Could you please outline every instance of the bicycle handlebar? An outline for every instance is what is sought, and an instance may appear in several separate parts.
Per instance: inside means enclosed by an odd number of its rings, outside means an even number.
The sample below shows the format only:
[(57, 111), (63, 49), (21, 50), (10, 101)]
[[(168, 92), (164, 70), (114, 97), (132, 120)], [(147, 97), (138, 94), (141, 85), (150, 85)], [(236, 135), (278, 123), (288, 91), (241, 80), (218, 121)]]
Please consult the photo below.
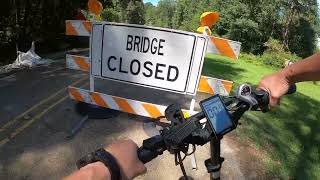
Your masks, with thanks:
[[(163, 154), (163, 152), (167, 150), (171, 153), (176, 155), (181, 152), (188, 153), (188, 144), (197, 145), (203, 145), (209, 142), (212, 138), (212, 132), (200, 124), (201, 119), (205, 118), (204, 112), (200, 112), (186, 119), (184, 119), (180, 106), (172, 105), (167, 107), (165, 114), (167, 120), (171, 121), (171, 126), (160, 131), (161, 135), (157, 135), (143, 141), (143, 145), (137, 151), (139, 160), (144, 163), (148, 163), (159, 155)], [(234, 96), (230, 96), (223, 98), (223, 103), (227, 106), (236, 106), (235, 110), (228, 109), (232, 119), (237, 126), (239, 120), (244, 113), (249, 110), (254, 110), (261, 109), (262, 112), (269, 112), (269, 93), (265, 91), (251, 89), (251, 85), (239, 85), (238, 95)], [(296, 86), (294, 85), (289, 88), (288, 94), (293, 94), (296, 90)], [(179, 164), (176, 158), (176, 165)], [(240, 89), (241, 86), (244, 89)], [(250, 88), (249, 90), (244, 88)]]

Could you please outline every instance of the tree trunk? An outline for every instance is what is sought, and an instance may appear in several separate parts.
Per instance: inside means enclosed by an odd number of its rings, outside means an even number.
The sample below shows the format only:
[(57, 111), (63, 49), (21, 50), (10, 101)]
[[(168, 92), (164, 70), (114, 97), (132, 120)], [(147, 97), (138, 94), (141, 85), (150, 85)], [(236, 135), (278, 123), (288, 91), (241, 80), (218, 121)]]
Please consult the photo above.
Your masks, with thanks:
[(290, 29), (293, 19), (295, 12), (295, 5), (293, 1), (290, 8), (290, 11), (288, 19), (284, 30), (283, 37), (283, 46), (285, 50), (288, 50), (289, 48), (289, 37)]

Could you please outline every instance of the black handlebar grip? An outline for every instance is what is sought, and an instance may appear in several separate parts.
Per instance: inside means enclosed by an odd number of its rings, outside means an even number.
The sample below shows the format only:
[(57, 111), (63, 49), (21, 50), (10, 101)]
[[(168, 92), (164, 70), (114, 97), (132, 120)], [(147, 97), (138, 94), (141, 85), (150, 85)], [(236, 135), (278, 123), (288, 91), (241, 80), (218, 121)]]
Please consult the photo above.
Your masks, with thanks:
[(149, 150), (142, 147), (140, 147), (137, 151), (139, 160), (144, 163), (144, 164), (149, 162), (158, 156), (158, 153), (154, 151)]
[[(258, 94), (258, 98), (259, 106), (262, 112), (264, 112), (264, 113), (269, 111), (270, 110), (269, 105), (269, 93), (265, 91), (261, 90), (262, 91), (258, 91), (257, 96)], [(287, 95), (289, 95), (295, 93), (297, 88), (295, 84), (293, 85), (291, 85), (288, 90), (286, 94)]]

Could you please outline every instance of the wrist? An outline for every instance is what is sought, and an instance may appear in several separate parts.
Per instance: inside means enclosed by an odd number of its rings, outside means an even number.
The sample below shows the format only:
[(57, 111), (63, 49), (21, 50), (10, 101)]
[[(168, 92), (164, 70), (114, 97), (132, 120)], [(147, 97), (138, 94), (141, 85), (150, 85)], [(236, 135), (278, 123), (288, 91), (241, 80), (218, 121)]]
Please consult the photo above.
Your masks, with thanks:
[(83, 171), (86, 175), (87, 179), (100, 179), (109, 180), (111, 179), (111, 175), (109, 169), (101, 162), (95, 162), (90, 164), (89, 164), (81, 168), (80, 171)]
[(287, 67), (281, 71), (279, 73), (288, 84), (289, 85), (295, 84), (296, 83), (293, 76), (293, 72), (292, 67), (289, 66)]

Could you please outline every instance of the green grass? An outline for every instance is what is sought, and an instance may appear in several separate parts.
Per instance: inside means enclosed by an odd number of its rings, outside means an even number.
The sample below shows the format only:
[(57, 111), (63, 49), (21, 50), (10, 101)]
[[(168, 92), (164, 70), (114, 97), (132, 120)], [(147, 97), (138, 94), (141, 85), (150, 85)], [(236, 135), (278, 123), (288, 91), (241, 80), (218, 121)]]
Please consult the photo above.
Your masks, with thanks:
[[(262, 150), (267, 153), (266, 157), (264, 161), (269, 178), (294, 179), (320, 179), (320, 85), (314, 85), (311, 81), (297, 84), (298, 91), (295, 94), (286, 96), (281, 100), (281, 106), (271, 112), (264, 114), (260, 112), (248, 112), (242, 119), (242, 125), (236, 131), (238, 136), (243, 139), (249, 138), (256, 146), (258, 150)], [(217, 56), (209, 55), (206, 58), (203, 71), (203, 74), (210, 76), (234, 81), (236, 86), (241, 83), (247, 82), (254, 85), (258, 84), (259, 80), (265, 75), (276, 71), (276, 69), (269, 67), (243, 59), (235, 61)]]

